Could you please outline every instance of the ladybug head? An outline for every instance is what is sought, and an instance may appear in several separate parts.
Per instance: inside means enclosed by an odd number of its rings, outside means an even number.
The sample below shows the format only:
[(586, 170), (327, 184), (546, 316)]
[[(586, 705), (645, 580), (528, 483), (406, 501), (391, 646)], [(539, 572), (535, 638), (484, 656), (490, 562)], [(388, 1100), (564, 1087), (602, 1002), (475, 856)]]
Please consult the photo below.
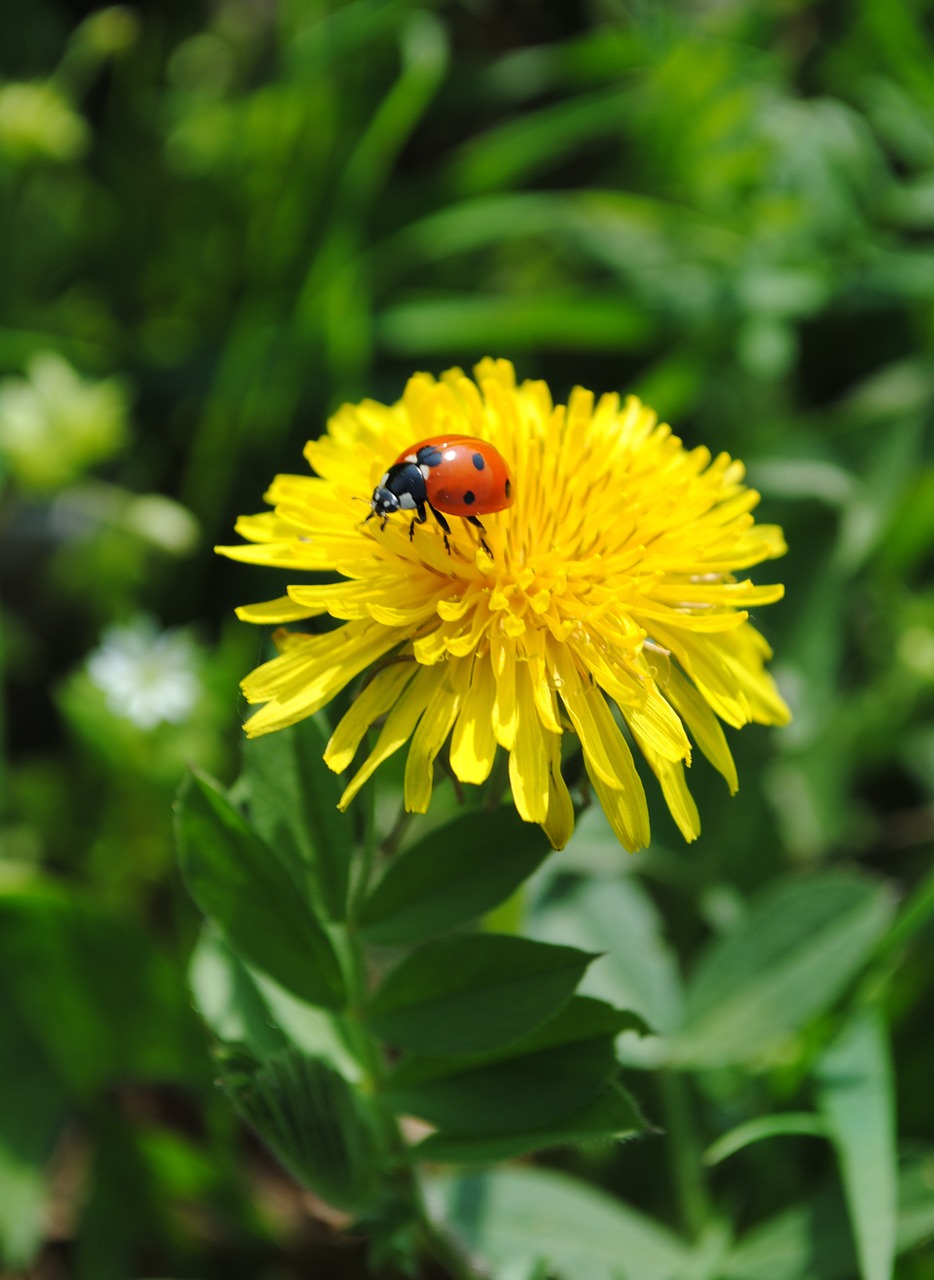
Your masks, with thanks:
[(371, 500), (371, 512), (367, 519), (373, 516), (386, 516), (400, 510), (400, 498), (390, 489), (385, 486), (386, 475), (383, 480), (374, 490)]
[(396, 463), (386, 472), (374, 490), (371, 502), (371, 514), (385, 519), (390, 515), (401, 510), (413, 512), (421, 509), (426, 501), (427, 495), (424, 476), (419, 466), (410, 462)]

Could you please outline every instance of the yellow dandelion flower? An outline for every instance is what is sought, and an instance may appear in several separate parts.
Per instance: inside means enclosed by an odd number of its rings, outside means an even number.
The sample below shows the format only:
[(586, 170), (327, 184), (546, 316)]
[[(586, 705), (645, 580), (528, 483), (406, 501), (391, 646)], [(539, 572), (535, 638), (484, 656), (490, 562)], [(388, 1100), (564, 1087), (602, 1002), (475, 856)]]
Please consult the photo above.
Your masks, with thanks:
[[(327, 613), (345, 625), (322, 635), (276, 631), (277, 656), (251, 673), (241, 686), (248, 702), (266, 704), (245, 723), (250, 737), (283, 728), (318, 710), (362, 672), (370, 674), (328, 742), (325, 760), (335, 772), (347, 769), (371, 726), (381, 724), (371, 751), (343, 793), (344, 808), (385, 759), (408, 743), (404, 802), (410, 811), (425, 812), (431, 798), (435, 759), (447, 747), (451, 770), (464, 783), (481, 784), (489, 777), (498, 747), (507, 752), (513, 803), (524, 820), (542, 825), (555, 848), (565, 845), (573, 829), (573, 806), (560, 768), (565, 733), (575, 734), (588, 775), (618, 839), (630, 851), (646, 845), (650, 834), (645, 792), (633, 758), (634, 744), (656, 776), (673, 817), (687, 840), (697, 837), (701, 824), (683, 772), (692, 759), (691, 739), (736, 791), (736, 771), (721, 725), (784, 724), (790, 715), (764, 665), (770, 647), (749, 621), (748, 609), (780, 600), (783, 587), (755, 585), (735, 573), (786, 551), (780, 528), (753, 523), (758, 494), (743, 485), (743, 464), (700, 448), (689, 450), (636, 399), (573, 390), (567, 406), (555, 405), (544, 381), (517, 382), (510, 362), (486, 359), (476, 367), (476, 382), (454, 368), (439, 378), (415, 374), (397, 405), (345, 405), (304, 452), (315, 476), (278, 475), (266, 497), (275, 510), (239, 520), (237, 530), (251, 544), (217, 549), (230, 558), (298, 571), (333, 571), (341, 580), (328, 585), (294, 585), (279, 599), (239, 609), (238, 616), (255, 624), (288, 623)], [(366, 522), (358, 499), (368, 498), (391, 462), (413, 443), (444, 432), (493, 442), (513, 475), (514, 503), (483, 520), (485, 534), (451, 516), (450, 549), (432, 518), (411, 532), (405, 513)]]

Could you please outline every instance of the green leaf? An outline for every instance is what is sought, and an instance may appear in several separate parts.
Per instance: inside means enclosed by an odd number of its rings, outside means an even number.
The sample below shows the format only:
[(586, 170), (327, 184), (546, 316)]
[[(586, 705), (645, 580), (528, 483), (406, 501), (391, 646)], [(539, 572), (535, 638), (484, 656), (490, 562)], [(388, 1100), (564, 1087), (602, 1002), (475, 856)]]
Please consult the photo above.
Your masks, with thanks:
[(889, 1280), (894, 1266), (897, 1206), (897, 1161), (893, 1080), (887, 1035), (878, 1014), (867, 1010), (858, 1015), (824, 1054), (818, 1066), (819, 1103), (836, 1148), (863, 1280)]
[(447, 352), (464, 348), (483, 349), (510, 346), (515, 350), (549, 344), (564, 346), (572, 350), (643, 350), (652, 338), (652, 321), (625, 292), (595, 293), (592, 289), (584, 292), (552, 291), (511, 296), (500, 293), (484, 297), (474, 292), (397, 304), (386, 308), (377, 320), (377, 334), (386, 347), (401, 354)]
[(182, 979), (137, 927), (66, 896), (64, 892), (40, 882), (21, 891), (0, 893), (0, 1005), (8, 1017), (16, 1009), (74, 1098), (92, 1098), (102, 1086), (116, 1079), (169, 1079), (201, 1084), (208, 1078), (202, 1035), (186, 999)]
[(575, 997), (556, 1016), (529, 1037), (496, 1054), (475, 1058), (417, 1058), (404, 1061), (389, 1079), (386, 1097), (396, 1111), (414, 1114), (442, 1128), (466, 1135), (505, 1133), (549, 1127), (593, 1099), (619, 1070), (614, 1049), (615, 1035), (631, 1022), (628, 1015), (587, 997)]
[(332, 920), (344, 919), (349, 875), (351, 834), (350, 823), (337, 809), (342, 789), (339, 779), (322, 761), (327, 739), (313, 716), (294, 726), (244, 743), (244, 779), (250, 823), (290, 869), (299, 885), (308, 885), (313, 901), (318, 903)]
[(626, 1030), (643, 1031), (644, 1025), (636, 1015), (587, 996), (574, 995), (555, 1015), (530, 1034), (515, 1042), (484, 1053), (468, 1056), (407, 1056), (396, 1065), (389, 1077), (390, 1086), (407, 1087), (426, 1082), (432, 1082), (479, 1066), (502, 1062), (522, 1055), (539, 1052), (552, 1048), (615, 1036)]
[(262, 1058), (284, 1049), (287, 1042), (278, 1028), (273, 1025), (268, 1007), (248, 969), (224, 940), (207, 924), (192, 956), (189, 977), (196, 1008), (215, 1035), (226, 1044), (241, 1044), (249, 1048), (257, 1057)]
[[(838, 1187), (830, 1187), (753, 1230), (737, 1243), (720, 1268), (724, 1280), (839, 1280), (851, 1280), (858, 1267), (845, 1205)], [(898, 1185), (897, 1253), (901, 1254), (934, 1236), (934, 1153), (929, 1152), (924, 1156), (907, 1161), (901, 1170)]]
[(680, 977), (674, 955), (662, 936), (662, 922), (653, 902), (635, 875), (623, 879), (601, 880), (585, 877), (549, 896), (535, 908), (531, 927), (535, 936), (550, 942), (569, 944), (601, 951), (601, 960), (587, 975), (583, 986), (587, 992), (640, 1014), (655, 1031), (674, 1031), (681, 1019), (682, 995)]
[(558, 1173), (537, 1169), (506, 1168), (484, 1173), (432, 1178), (428, 1183), (428, 1205), (433, 1217), (495, 1276), (509, 1268), (544, 1262), (548, 1273), (564, 1280), (619, 1280), (637, 1258), (636, 1280), (673, 1280), (686, 1274), (690, 1256), (688, 1248), (668, 1230), (602, 1191)]
[(244, 957), (302, 999), (331, 1008), (341, 1008), (346, 994), (337, 956), (325, 930), (298, 893), (295, 883), (275, 854), (260, 839), (215, 784), (193, 773), (184, 785), (177, 809), (177, 832), (182, 869), (191, 894), (202, 911), (221, 929), (230, 944)]
[(154, 950), (141, 930), (68, 897), (62, 890), (37, 880), (22, 888), (0, 892), (0, 1255), (0, 1261), (18, 1268), (27, 1266), (47, 1231), (48, 1161), (66, 1117), (80, 1108), (96, 1109), (102, 1092), (110, 1083), (149, 1079), (207, 1086), (207, 1063), (199, 1027), (186, 1001), (180, 976)]
[(223, 1076), (223, 1085), (239, 1113), (259, 1134), (294, 1176), (330, 1203), (358, 1213), (370, 1204), (378, 1187), (381, 1159), (374, 1123), (363, 1098), (338, 1072), (321, 1060), (290, 1049), (258, 1065), (250, 1065), (244, 1070), (229, 1069)]
[(645, 1131), (646, 1125), (637, 1106), (627, 1091), (616, 1082), (605, 1086), (595, 1098), (570, 1114), (539, 1127), (486, 1135), (440, 1130), (419, 1144), (415, 1151), (421, 1159), (434, 1162), (481, 1164), (505, 1160), (553, 1147), (600, 1143), (623, 1139)]
[(899, 1255), (934, 1237), (934, 1149), (929, 1147), (924, 1155), (916, 1155), (900, 1167), (898, 1190), (898, 1212), (896, 1238), (896, 1248)]
[(39, 1249), (46, 1232), (46, 1215), (48, 1194), (46, 1168), (55, 1141), (65, 1121), (70, 1101), (66, 1084), (55, 1071), (33, 1033), (8, 1002), (4, 1001), (0, 1030), (0, 1079), (3, 1085), (0, 1095), (0, 1264), (18, 1270), (27, 1267)]
[(825, 1138), (829, 1137), (826, 1122), (819, 1116), (809, 1112), (797, 1113), (788, 1112), (756, 1118), (737, 1126), (723, 1135), (707, 1149), (704, 1155), (704, 1164), (713, 1166), (750, 1145), (775, 1136), (808, 1136)]
[(539, 169), (552, 163), (567, 151), (574, 152), (583, 142), (615, 132), (622, 114), (633, 104), (633, 91), (629, 85), (614, 84), (589, 93), (564, 99), (532, 112), (523, 113), (476, 136), (455, 156), (452, 179), (460, 193), (471, 194), (516, 185)]
[(134, 1127), (120, 1122), (115, 1115), (102, 1110), (95, 1126), (93, 1175), (82, 1210), (80, 1231), (75, 1241), (73, 1274), (77, 1280), (119, 1280), (134, 1273), (136, 1259), (144, 1241), (169, 1234), (164, 1202), (160, 1201)]
[(367, 1018), (373, 1032), (395, 1046), (419, 1052), (443, 1054), (477, 1054), (520, 1040), (551, 1017), (568, 999), (594, 956), (568, 947), (555, 947), (512, 936), (481, 934), (435, 940), (409, 955), (387, 976), (370, 1003)]
[(830, 1006), (869, 957), (893, 914), (891, 892), (869, 878), (842, 871), (807, 877), (781, 884), (761, 897), (735, 931), (713, 944), (701, 961), (688, 990), (684, 1024), (671, 1046), (672, 1061), (678, 1066), (701, 1067), (760, 1060), (783, 1039)]
[(215, 1035), (226, 1044), (245, 1046), (256, 1059), (264, 1059), (291, 1046), (326, 1061), (350, 1081), (358, 1080), (361, 1074), (360, 1064), (348, 1048), (343, 1022), (339, 1015), (299, 1000), (258, 970), (251, 970), (213, 929), (207, 924), (193, 955), (189, 977), (197, 1008)]
[(354, 1038), (348, 1032), (348, 1022), (339, 1014), (310, 1004), (297, 998), (267, 976), (257, 970), (249, 971), (268, 1007), (272, 1021), (282, 1032), (291, 1045), (308, 1054), (326, 1061), (350, 1081), (358, 1081), (362, 1074), (360, 1062), (350, 1049)]
[(504, 901), (545, 859), (552, 850), (539, 828), (520, 820), (513, 809), (493, 813), (477, 812), (463, 814), (446, 826), (425, 837), (391, 862), (365, 903), (359, 923), (370, 942), (395, 943), (415, 941), (475, 919)]

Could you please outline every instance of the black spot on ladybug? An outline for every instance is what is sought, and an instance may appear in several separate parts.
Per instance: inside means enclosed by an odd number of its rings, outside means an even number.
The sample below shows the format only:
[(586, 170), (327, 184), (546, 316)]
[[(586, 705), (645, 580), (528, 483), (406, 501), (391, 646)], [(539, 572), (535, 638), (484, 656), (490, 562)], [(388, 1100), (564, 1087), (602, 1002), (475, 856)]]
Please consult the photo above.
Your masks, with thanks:
[(485, 470), (485, 461), (483, 457), (480, 453), (476, 452), (472, 456), (472, 461), (475, 468), (479, 471)]
[(417, 460), (420, 464), (434, 468), (441, 463), (442, 459), (441, 451), (432, 446), (425, 446), (418, 451)]
[(463, 502), (467, 505), (472, 505), (475, 501), (475, 494), (469, 490), (464, 493), (463, 498)]
[(505, 482), (505, 495), (508, 499), (511, 495), (511, 481), (508, 477)]

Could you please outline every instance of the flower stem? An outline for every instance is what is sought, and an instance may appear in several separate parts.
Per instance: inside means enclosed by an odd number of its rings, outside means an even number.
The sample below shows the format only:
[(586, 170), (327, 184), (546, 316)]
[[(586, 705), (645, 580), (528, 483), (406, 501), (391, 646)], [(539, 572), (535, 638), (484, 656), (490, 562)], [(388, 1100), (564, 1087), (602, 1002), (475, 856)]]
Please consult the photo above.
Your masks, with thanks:
[(398, 814), (395, 823), (380, 846), (380, 852), (384, 858), (391, 858), (397, 851), (411, 823), (414, 816), (411, 812), (407, 811), (403, 805)]
[(711, 1205), (703, 1169), (700, 1144), (697, 1137), (691, 1106), (684, 1078), (678, 1072), (662, 1069), (657, 1077), (665, 1119), (669, 1163), (673, 1186), (683, 1230), (693, 1239), (698, 1239), (711, 1217)]
[[(380, 1046), (370, 1033), (365, 1023), (365, 1009), (368, 992), (365, 947), (357, 922), (365, 898), (375, 859), (375, 840), (365, 844), (360, 857), (345, 928), (345, 954), (349, 1000), (346, 1019), (357, 1058), (364, 1073), (363, 1087), (368, 1096), (389, 1162), (387, 1175), (417, 1230), (417, 1236), (424, 1254), (445, 1268), (451, 1280), (479, 1280), (479, 1273), (473, 1270), (456, 1246), (432, 1220), (427, 1209), (409, 1148), (396, 1115), (385, 1099), (385, 1064)], [(412, 816), (403, 810), (380, 849), (383, 856), (391, 856), (407, 829)]]
[(475, 1270), (469, 1261), (451, 1240), (432, 1222), (423, 1207), (421, 1217), (421, 1235), (425, 1254), (444, 1268), (451, 1280), (483, 1280), (488, 1273)]

